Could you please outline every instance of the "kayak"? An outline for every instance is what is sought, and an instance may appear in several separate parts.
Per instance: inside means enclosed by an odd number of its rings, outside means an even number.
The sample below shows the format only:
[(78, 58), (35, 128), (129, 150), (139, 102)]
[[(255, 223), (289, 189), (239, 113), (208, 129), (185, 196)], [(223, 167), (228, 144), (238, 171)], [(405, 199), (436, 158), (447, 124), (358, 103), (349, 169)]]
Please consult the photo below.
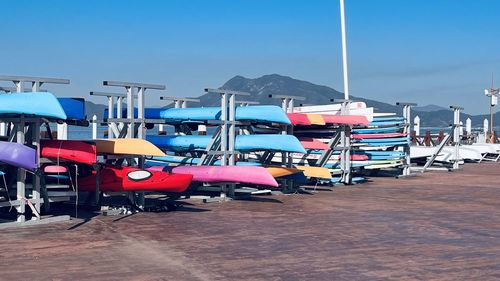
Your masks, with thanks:
[(91, 165), (96, 163), (97, 161), (96, 147), (95, 143), (85, 141), (71, 140), (41, 140), (41, 156), (43, 157), (55, 159), (60, 159), (71, 162), (80, 163)]
[(313, 138), (299, 138), (300, 141), (302, 145), (305, 149), (324, 150), (326, 150), (330, 147), (326, 144), (325, 143)]
[(323, 118), (326, 124), (336, 124), (357, 125), (368, 125), (369, 121), (367, 117), (362, 115), (331, 115), (323, 114)]
[[(235, 119), (238, 121), (249, 121), (286, 124), (291, 124), (287, 116), (281, 108), (277, 106), (267, 105), (259, 105), (257, 106), (249, 106), (237, 107), (235, 113)], [(220, 107), (201, 107), (196, 108), (174, 108), (164, 109), (160, 114), (160, 118), (169, 120), (175, 122), (202, 122), (216, 120), (220, 120), (221, 114)]]
[[(279, 151), (289, 152), (306, 153), (304, 148), (296, 137), (292, 135), (268, 134), (264, 134), (260, 135), (237, 135), (235, 143), (235, 149), (239, 151)], [(179, 152), (199, 150), (205, 150), (207, 146), (212, 138), (211, 136), (187, 135), (185, 136), (147, 136), (146, 139), (155, 145), (166, 150)]]
[(351, 138), (356, 139), (365, 139), (384, 138), (389, 138), (406, 137), (407, 135), (403, 133), (374, 133), (372, 134), (353, 134), (352, 133)]
[(193, 181), (210, 183), (215, 182), (231, 182), (249, 184), (261, 185), (274, 187), (278, 187), (278, 184), (272, 175), (263, 167), (251, 166), (179, 166), (171, 168), (172, 173), (190, 174), (193, 175)]
[(266, 166), (267, 171), (275, 178), (282, 177), (298, 173), (302, 173), (303, 172), (299, 169), (295, 168), (289, 168), (277, 166)]
[(310, 125), (312, 124), (310, 120), (307, 116), (306, 114), (298, 113), (288, 113), (287, 115), (293, 125), (301, 125), (305, 126)]
[(98, 154), (118, 154), (127, 155), (150, 156), (165, 156), (165, 154), (157, 147), (148, 141), (147, 140), (139, 139), (125, 138), (127, 139), (105, 139), (93, 140), (96, 144), (96, 149)]
[(296, 168), (302, 171), (303, 173), (306, 177), (315, 178), (329, 179), (332, 177), (330, 171), (326, 168), (322, 167), (302, 166), (297, 166)]
[(16, 167), (21, 168), (32, 171), (36, 169), (36, 150), (25, 145), (16, 143), (0, 141), (0, 162), (11, 165)]
[[(163, 166), (168, 166), (169, 164), (176, 165), (182, 164), (183, 165), (197, 165), (201, 159), (199, 158), (188, 157), (182, 156), (167, 155), (162, 157), (154, 157), (150, 160), (146, 160), (146, 164), (152, 166), (160, 165)], [(237, 161), (235, 166), (261, 166), (261, 164), (257, 162), (253, 162)], [(217, 160), (212, 164), (215, 166), (220, 166), (222, 161)]]
[(86, 116), (85, 101), (83, 98), (57, 98), (66, 115), (68, 120), (87, 120)]
[(51, 119), (66, 120), (67, 116), (56, 97), (52, 94), (48, 92), (31, 92), (27, 93), (3, 94), (0, 95), (0, 116), (5, 116), (7, 117), (12, 116), (16, 117), (22, 115), (44, 117)]
[[(107, 192), (141, 191), (155, 191), (179, 193), (186, 191), (192, 181), (193, 176), (189, 174), (173, 174), (161, 171), (151, 171), (130, 167), (104, 166), (100, 173), (100, 191)], [(78, 178), (78, 186), (80, 190), (92, 192), (96, 190), (96, 175), (94, 170), (91, 175), (84, 177)]]

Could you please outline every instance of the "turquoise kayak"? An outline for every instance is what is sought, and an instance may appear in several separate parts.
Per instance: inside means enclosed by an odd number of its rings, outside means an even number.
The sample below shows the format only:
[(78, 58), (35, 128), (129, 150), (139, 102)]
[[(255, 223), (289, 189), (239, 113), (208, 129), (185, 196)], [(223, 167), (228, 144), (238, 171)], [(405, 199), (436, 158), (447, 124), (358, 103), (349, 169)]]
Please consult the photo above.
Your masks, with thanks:
[(388, 117), (373, 117), (373, 122), (388, 121), (404, 121), (404, 117), (398, 116), (390, 116)]
[[(249, 121), (262, 122), (286, 124), (291, 124), (287, 116), (279, 106), (263, 105), (261, 106), (251, 106), (237, 107), (235, 119), (238, 121)], [(166, 109), (160, 112), (160, 118), (170, 120), (174, 122), (201, 122), (215, 120), (220, 120), (221, 112), (219, 107), (204, 107), (200, 108), (174, 108)]]
[(43, 117), (60, 120), (66, 120), (67, 116), (61, 105), (55, 96), (48, 92), (30, 92), (27, 93), (0, 94), (0, 116), (4, 116), (8, 117), (11, 116), (16, 117), (20, 115)]
[(377, 143), (396, 142), (408, 142), (411, 140), (407, 137), (404, 137), (400, 138), (382, 138), (364, 139), (360, 139), (355, 141), (355, 142), (360, 143)]
[[(167, 166), (171, 164), (174, 165), (197, 165), (201, 159), (198, 158), (178, 156), (168, 155), (166, 156), (158, 157), (154, 157), (150, 160), (146, 160), (146, 164), (150, 166)], [(256, 162), (248, 162), (238, 161), (235, 166), (261, 166), (261, 164)], [(213, 165), (221, 165), (221, 161), (218, 160), (213, 163)]]
[[(268, 134), (270, 135), (263, 134), (261, 135), (237, 135), (235, 143), (235, 149), (239, 151), (264, 151), (287, 152), (306, 153), (306, 152), (299, 140), (294, 136), (290, 135)], [(171, 151), (180, 152), (201, 150), (205, 150), (212, 137), (210, 136), (205, 136), (187, 135), (185, 136), (147, 136), (147, 140), (159, 147)]]
[(402, 125), (404, 124), (404, 120), (399, 120), (401, 121), (394, 120), (396, 121), (375, 121), (371, 122), (368, 126), (373, 127), (386, 127)]

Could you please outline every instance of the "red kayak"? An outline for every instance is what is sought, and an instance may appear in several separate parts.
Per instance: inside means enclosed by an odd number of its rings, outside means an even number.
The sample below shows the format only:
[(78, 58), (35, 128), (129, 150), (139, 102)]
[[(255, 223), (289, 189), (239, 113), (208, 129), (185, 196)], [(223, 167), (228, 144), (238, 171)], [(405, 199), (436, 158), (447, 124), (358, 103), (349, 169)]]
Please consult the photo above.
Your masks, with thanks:
[(306, 114), (298, 113), (287, 113), (289, 119), (293, 125), (311, 125), (311, 121), (310, 120)]
[[(136, 191), (157, 191), (179, 193), (186, 191), (190, 184), (193, 178), (193, 176), (189, 174), (172, 174), (167, 172), (157, 171), (150, 171), (129, 167), (124, 167), (104, 166), (100, 173), (100, 191), (109, 192)], [(93, 170), (92, 175), (78, 179), (78, 188), (82, 191), (95, 191), (96, 176)]]
[(96, 145), (91, 142), (72, 140), (41, 140), (41, 156), (57, 160), (58, 159), (71, 162), (87, 164), (91, 165), (96, 163)]

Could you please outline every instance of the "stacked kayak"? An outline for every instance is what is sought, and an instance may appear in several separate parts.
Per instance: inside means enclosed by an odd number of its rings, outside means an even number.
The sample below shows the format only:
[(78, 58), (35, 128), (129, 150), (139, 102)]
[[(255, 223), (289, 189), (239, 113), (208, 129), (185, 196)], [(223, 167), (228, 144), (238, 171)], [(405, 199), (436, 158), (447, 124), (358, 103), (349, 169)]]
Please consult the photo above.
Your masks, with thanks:
[[(113, 166), (104, 166), (100, 172), (100, 191), (107, 192), (147, 191), (156, 191), (176, 193), (180, 193), (185, 192), (191, 183), (193, 176), (189, 174), (172, 174), (167, 172), (143, 170), (138, 168)], [(96, 174), (94, 170), (90, 175), (80, 178), (78, 183), (80, 190), (92, 192), (96, 190)]]
[(406, 155), (401, 148), (410, 144), (410, 137), (406, 134), (402, 133), (405, 125), (405, 119), (402, 117), (387, 113), (380, 116), (374, 116), (371, 122), (366, 126), (357, 126), (352, 132), (352, 144), (355, 148), (354, 153), (367, 155), (369, 159), (363, 169), (374, 169), (397, 168), (403, 166)]
[(16, 143), (0, 141), (0, 163), (2, 163), (32, 171), (36, 169), (36, 150), (25, 145)]
[(28, 93), (4, 94), (0, 95), (0, 117), (17, 117), (21, 115), (43, 117), (55, 120), (66, 120), (67, 116), (60, 103), (54, 95), (48, 92), (30, 92)]
[(97, 161), (97, 153), (96, 146), (94, 142), (87, 141), (69, 140), (41, 140), (41, 148), (40, 152), (42, 157), (50, 158), (58, 162), (62, 160), (63, 161), (67, 161), (75, 163), (79, 163), (91, 165), (95, 164)]
[[(183, 123), (202, 123), (210, 121), (220, 120), (221, 116), (220, 107), (199, 107), (197, 108), (169, 108), (165, 109), (159, 108), (146, 108), (144, 113), (146, 118), (153, 119), (162, 119), (167, 120), (170, 124)], [(287, 116), (280, 107), (269, 105), (259, 105), (255, 106), (236, 107), (235, 118), (238, 121), (245, 121), (271, 123), (286, 124), (290, 124), (290, 121)], [(106, 109), (103, 116), (108, 119), (109, 113)], [(127, 111), (125, 108), (122, 112), (122, 116), (127, 116)], [(137, 109), (135, 109), (134, 114), (137, 118)], [(114, 113), (116, 117), (116, 109)]]
[(167, 170), (174, 173), (189, 174), (193, 175), (193, 181), (209, 183), (229, 182), (236, 183), (240, 183), (258, 185), (274, 187), (278, 187), (278, 184), (272, 175), (263, 167), (251, 166), (178, 166), (176, 167), (160, 167), (161, 170)]
[[(235, 118), (238, 121), (243, 121), (262, 122), (269, 123), (290, 124), (290, 121), (287, 116), (280, 107), (269, 105), (260, 105), (256, 106), (252, 106), (236, 107)], [(163, 110), (160, 114), (161, 119), (165, 119), (174, 122), (202, 122), (214, 120), (220, 120), (221, 114), (220, 107), (204, 107), (200, 108), (172, 108)]]
[[(295, 136), (287, 135), (267, 134), (269, 135), (237, 135), (235, 142), (235, 149), (239, 151), (263, 151), (286, 152), (306, 153), (301, 143)], [(204, 136), (186, 135), (184, 136), (147, 136), (147, 140), (159, 147), (166, 150), (178, 152), (198, 151), (205, 150), (212, 138), (211, 136)]]

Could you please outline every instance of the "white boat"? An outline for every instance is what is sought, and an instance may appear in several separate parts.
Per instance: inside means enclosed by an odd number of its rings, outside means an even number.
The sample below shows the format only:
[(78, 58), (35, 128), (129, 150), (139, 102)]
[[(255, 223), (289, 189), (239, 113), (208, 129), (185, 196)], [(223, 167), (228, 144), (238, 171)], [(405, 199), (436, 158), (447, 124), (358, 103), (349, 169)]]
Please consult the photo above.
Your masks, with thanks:
[[(459, 155), (458, 160), (476, 161), (478, 162), (482, 160), (484, 156), (478, 149), (474, 149), (470, 147), (459, 146)], [(427, 158), (432, 156), (436, 151), (437, 147), (414, 146), (410, 146), (410, 156), (412, 159)], [(457, 160), (455, 156), (455, 147), (451, 146), (445, 146), (440, 152), (434, 161), (443, 162), (453, 162)]]

